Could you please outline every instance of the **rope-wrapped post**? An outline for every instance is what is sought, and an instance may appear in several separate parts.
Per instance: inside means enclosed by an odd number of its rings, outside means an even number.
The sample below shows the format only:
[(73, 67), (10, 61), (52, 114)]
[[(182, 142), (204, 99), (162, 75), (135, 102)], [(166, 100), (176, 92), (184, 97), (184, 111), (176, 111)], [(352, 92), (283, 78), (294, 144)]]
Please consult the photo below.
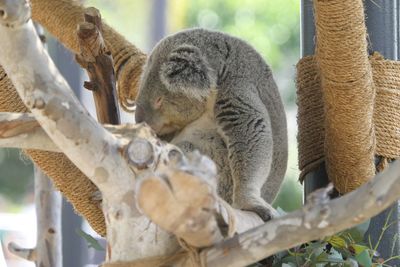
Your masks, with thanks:
[(373, 113), (375, 94), (370, 63), (368, 59), (366, 25), (365, 27), (363, 1), (359, 0), (344, 1), (338, 0), (314, 0), (317, 42), (316, 52), (318, 65), (320, 69), (325, 107), (325, 152), (327, 172), (330, 178), (334, 183), (337, 190), (341, 193), (349, 192), (370, 179), (375, 173), (374, 161), (375, 141), (373, 122)]

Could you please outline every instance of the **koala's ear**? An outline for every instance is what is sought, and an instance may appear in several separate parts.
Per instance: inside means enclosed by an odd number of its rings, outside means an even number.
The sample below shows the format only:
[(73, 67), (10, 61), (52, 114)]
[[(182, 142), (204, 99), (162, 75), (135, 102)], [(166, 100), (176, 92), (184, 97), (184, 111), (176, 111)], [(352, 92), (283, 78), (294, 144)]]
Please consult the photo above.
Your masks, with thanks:
[(173, 50), (168, 56), (166, 62), (162, 63), (160, 76), (161, 80), (169, 91), (176, 93), (182, 93), (191, 98), (203, 99), (208, 96), (212, 87), (215, 87), (216, 80), (214, 72), (210, 67), (208, 61), (202, 54), (199, 48), (189, 45), (184, 44)]

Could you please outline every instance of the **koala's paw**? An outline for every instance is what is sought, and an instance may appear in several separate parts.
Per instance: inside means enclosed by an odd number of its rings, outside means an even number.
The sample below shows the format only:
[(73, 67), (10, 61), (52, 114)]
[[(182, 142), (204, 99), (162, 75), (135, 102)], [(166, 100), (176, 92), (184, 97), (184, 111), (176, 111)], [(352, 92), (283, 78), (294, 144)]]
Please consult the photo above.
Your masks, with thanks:
[(260, 216), (263, 221), (268, 221), (272, 219), (277, 217), (278, 215), (277, 211), (269, 204), (266, 202), (261, 198), (253, 198), (249, 199), (243, 199), (239, 201), (234, 202), (232, 206), (235, 208), (239, 209), (253, 212)]

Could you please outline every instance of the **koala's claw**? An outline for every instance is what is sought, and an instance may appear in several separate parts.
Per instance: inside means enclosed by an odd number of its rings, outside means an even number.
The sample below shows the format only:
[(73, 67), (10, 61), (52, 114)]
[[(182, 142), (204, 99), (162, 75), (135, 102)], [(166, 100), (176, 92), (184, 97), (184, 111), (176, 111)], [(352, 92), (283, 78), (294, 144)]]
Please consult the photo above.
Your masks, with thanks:
[(233, 207), (239, 209), (253, 212), (260, 216), (263, 221), (268, 221), (279, 216), (277, 212), (273, 207), (263, 200), (254, 200), (253, 202), (247, 203), (233, 204)]
[(254, 212), (261, 217), (262, 220), (266, 222), (274, 218), (273, 212), (268, 208), (264, 206), (255, 206), (248, 209), (246, 209), (246, 210)]

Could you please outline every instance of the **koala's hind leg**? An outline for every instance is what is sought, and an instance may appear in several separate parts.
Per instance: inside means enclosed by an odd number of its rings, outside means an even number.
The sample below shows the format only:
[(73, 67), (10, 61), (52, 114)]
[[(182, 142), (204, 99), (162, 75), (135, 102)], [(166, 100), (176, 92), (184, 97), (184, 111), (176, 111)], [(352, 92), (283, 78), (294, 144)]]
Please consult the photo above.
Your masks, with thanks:
[(229, 163), (234, 184), (233, 195), (233, 207), (244, 210), (256, 212), (265, 222), (276, 215), (274, 208), (261, 197), (261, 189), (268, 177), (271, 167), (273, 152), (273, 141), (269, 116), (266, 108), (258, 95), (256, 88), (239, 88), (219, 93), (215, 105), (215, 117), (221, 133), (226, 142), (228, 150)]

